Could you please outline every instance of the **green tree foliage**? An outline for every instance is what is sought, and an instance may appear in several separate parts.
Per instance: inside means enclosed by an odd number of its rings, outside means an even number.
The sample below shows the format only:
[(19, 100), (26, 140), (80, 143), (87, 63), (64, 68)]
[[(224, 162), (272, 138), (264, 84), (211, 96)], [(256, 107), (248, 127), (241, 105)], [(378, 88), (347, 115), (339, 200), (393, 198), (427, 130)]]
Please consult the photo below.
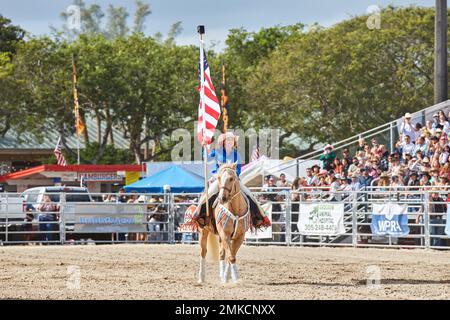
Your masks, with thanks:
[(355, 17), (329, 28), (316, 28), (308, 32), (297, 33), (260, 61), (254, 71), (245, 83), (243, 98), (247, 102), (249, 123), (257, 127), (281, 127), (287, 134), (294, 133), (309, 144), (307, 151), (311, 150), (316, 143), (338, 141), (401, 116), (405, 112), (412, 112), (433, 104), (433, 63), (434, 13), (432, 9), (410, 7), (397, 9), (390, 7), (381, 11), (381, 28), (370, 30), (366, 24), (367, 16)]
[(25, 34), (24, 30), (18, 26), (12, 25), (10, 20), (0, 14), (0, 53), (15, 53), (15, 47), (16, 43), (20, 41), (24, 38)]

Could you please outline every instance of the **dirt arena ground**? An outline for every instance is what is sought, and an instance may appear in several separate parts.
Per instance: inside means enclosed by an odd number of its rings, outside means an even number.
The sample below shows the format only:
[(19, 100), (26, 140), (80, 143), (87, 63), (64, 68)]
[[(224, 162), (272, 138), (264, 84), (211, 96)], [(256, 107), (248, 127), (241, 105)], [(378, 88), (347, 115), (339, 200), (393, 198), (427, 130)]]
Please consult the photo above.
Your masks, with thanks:
[[(0, 246), (0, 299), (191, 299), (195, 297), (202, 299), (231, 299), (235, 300), (250, 299), (450, 299), (450, 251), (399, 250), (393, 249), (334, 248), (262, 247), (244, 246), (238, 254), (238, 264), (241, 281), (238, 285), (220, 285), (218, 278), (218, 266), (213, 262), (208, 262), (207, 284), (197, 285), (196, 278), (198, 264), (197, 245), (87, 245), (83, 246)], [(380, 267), (381, 287), (377, 288), (367, 287), (368, 266)], [(75, 288), (74, 275), (70, 276), (67, 269), (77, 265), (80, 276), (79, 289)]]

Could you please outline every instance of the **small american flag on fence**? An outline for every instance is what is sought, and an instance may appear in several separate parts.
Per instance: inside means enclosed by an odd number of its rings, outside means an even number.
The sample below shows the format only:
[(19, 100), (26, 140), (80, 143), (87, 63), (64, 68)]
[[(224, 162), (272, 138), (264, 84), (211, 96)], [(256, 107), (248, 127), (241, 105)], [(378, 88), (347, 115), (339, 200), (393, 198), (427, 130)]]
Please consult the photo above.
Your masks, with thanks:
[(259, 148), (260, 147), (256, 146), (253, 151), (251, 157), (251, 162), (257, 161), (260, 157), (261, 156), (260, 153)]
[[(197, 129), (198, 135), (198, 140), (202, 145), (203, 141), (203, 135), (205, 132), (206, 143), (210, 144), (214, 135), (214, 132), (218, 122), (221, 112), (220, 104), (216, 95), (215, 91), (210, 75), (210, 71), (205, 52), (203, 52), (204, 74), (204, 82), (203, 86), (204, 94), (204, 102), (202, 106), (202, 89), (201, 76), (200, 71), (200, 86), (197, 88), (200, 93), (200, 99), (199, 108)], [(203, 124), (203, 114), (205, 117), (205, 121)], [(205, 109), (203, 113), (203, 111), (203, 105)], [(200, 50), (204, 50), (201, 47)]]
[(66, 166), (67, 164), (63, 154), (62, 155), (61, 146), (61, 137), (60, 137), (54, 150), (54, 153), (57, 159), (57, 164), (61, 166)]

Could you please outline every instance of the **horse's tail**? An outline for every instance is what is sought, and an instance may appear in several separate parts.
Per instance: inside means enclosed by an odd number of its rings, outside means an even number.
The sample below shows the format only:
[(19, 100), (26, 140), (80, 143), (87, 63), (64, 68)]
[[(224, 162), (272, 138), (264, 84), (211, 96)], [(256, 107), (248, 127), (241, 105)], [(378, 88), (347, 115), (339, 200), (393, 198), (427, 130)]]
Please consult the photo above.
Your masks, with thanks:
[(207, 255), (210, 260), (217, 262), (219, 259), (219, 244), (218, 235), (214, 234), (214, 232), (209, 232), (208, 236), (207, 245)]

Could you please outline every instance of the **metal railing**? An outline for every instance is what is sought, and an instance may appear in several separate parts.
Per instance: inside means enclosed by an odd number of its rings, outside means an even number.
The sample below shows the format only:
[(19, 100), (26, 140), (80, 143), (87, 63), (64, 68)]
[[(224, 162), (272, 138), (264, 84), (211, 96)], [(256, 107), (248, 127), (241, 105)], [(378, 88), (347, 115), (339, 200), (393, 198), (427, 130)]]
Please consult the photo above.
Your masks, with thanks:
[[(272, 227), (268, 238), (246, 238), (246, 245), (323, 246), (386, 247), (449, 249), (449, 238), (444, 232), (447, 218), (446, 199), (450, 192), (444, 188), (440, 190), (409, 188), (383, 188), (374, 187), (356, 191), (329, 192), (324, 188), (310, 188), (294, 191), (283, 188), (253, 192), (259, 202), (271, 212)], [(114, 194), (115, 200), (83, 202), (67, 202), (63, 192), (56, 201), (47, 203), (56, 205), (55, 211), (40, 211), (38, 203), (21, 198), (18, 194), (0, 194), (0, 240), (2, 244), (65, 244), (118, 243), (195, 243), (198, 239), (197, 234), (192, 232), (180, 232), (179, 227), (183, 224), (185, 211), (191, 206), (196, 206), (200, 195), (183, 193), (149, 194)], [(308, 234), (300, 232), (299, 216), (306, 214), (305, 207), (312, 204), (342, 205), (344, 209), (342, 215), (343, 232), (336, 234)], [(397, 236), (382, 236), (373, 233), (374, 206), (378, 204), (396, 204), (405, 208), (406, 224), (410, 231), (407, 235)], [(102, 199), (103, 194), (91, 194), (93, 199)], [(436, 194), (440, 195), (442, 199), (432, 198)]]

